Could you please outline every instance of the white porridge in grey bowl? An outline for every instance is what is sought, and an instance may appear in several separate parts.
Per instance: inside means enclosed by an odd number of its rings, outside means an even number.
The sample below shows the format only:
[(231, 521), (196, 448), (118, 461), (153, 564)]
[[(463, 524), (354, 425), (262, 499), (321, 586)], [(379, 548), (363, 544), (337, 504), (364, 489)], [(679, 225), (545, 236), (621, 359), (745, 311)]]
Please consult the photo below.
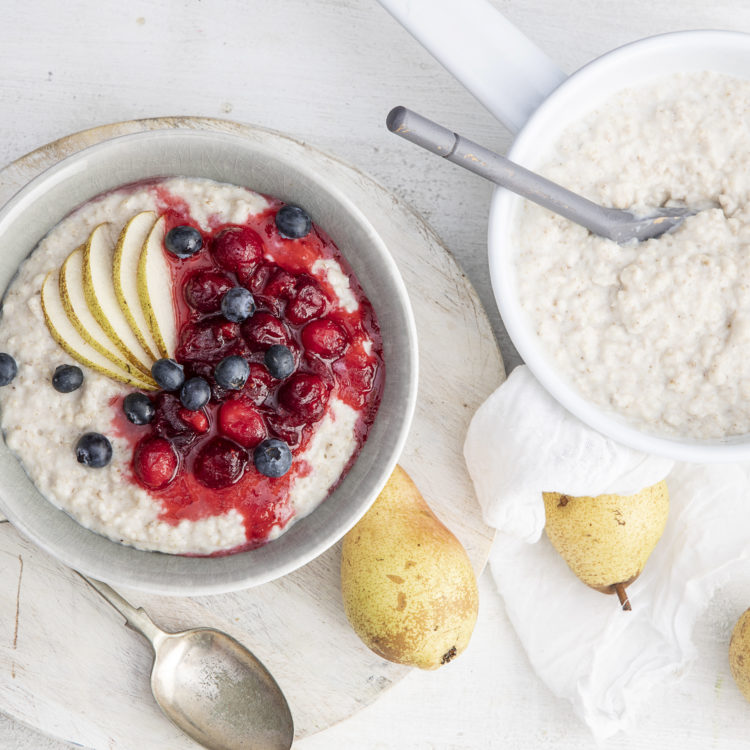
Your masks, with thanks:
[(639, 244), (617, 245), (531, 203), (524, 206), (516, 235), (518, 298), (553, 366), (583, 397), (652, 434), (713, 440), (750, 433), (750, 123), (750, 82), (726, 75), (708, 72), (673, 74), (637, 88), (622, 90), (564, 132), (546, 163), (538, 170), (549, 178), (604, 205), (641, 211), (665, 204), (704, 208), (673, 233)]
[[(362, 447), (380, 402), (384, 371), (378, 320), (358, 281), (329, 238), (302, 209), (244, 188), (203, 179), (171, 178), (122, 187), (85, 203), (57, 225), (28, 257), (5, 293), (0, 331), (0, 350), (13, 358), (18, 372), (0, 391), (0, 409), (5, 440), (41, 493), (87, 528), (136, 548), (176, 554), (207, 555), (253, 548), (274, 539), (321, 503), (346, 473)], [(0, 376), (12, 377), (13, 363), (6, 356), (0, 364)]]

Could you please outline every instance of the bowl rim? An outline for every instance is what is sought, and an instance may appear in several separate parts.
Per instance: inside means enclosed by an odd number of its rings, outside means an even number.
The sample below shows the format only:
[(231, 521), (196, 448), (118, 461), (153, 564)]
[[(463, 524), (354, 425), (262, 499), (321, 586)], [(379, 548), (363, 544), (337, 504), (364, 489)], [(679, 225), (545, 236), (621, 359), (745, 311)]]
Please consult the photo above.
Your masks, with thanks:
[[(87, 164), (110, 161), (118, 148), (139, 147), (148, 142), (172, 142), (164, 150), (192, 144), (221, 144), (257, 154), (279, 165), (288, 166), (326, 194), (326, 200), (344, 213), (369, 244), (368, 259), (376, 259), (379, 273), (385, 275), (394, 297), (388, 301), (398, 314), (408, 346), (399, 355), (399, 368), (403, 374), (399, 382), (397, 426), (377, 448), (369, 448), (366, 440), (358, 457), (378, 453), (378, 468), (365, 472), (366, 488), (363, 499), (352, 500), (333, 526), (314, 543), (307, 544), (302, 555), (289, 555), (287, 560), (261, 571), (247, 557), (264, 558), (261, 551), (288, 537), (316, 512), (297, 521), (284, 535), (261, 548), (219, 557), (192, 557), (140, 550), (117, 542), (88, 529), (40, 495), (3, 439), (0, 467), (9, 466), (9, 458), (18, 469), (6, 474), (0, 490), (0, 509), (22, 534), (64, 564), (101, 580), (151, 593), (170, 595), (197, 595), (221, 593), (247, 588), (274, 580), (303, 566), (336, 543), (367, 511), (395, 466), (406, 441), (416, 405), (418, 373), (418, 354), (416, 326), (406, 287), (390, 251), (362, 211), (334, 181), (320, 179), (303, 155), (310, 152), (326, 158), (327, 154), (277, 132), (252, 127), (253, 133), (300, 151), (296, 159), (274, 152), (277, 147), (252, 140), (246, 134), (183, 127), (145, 130), (111, 137), (68, 155), (29, 181), (0, 208), (0, 236), (53, 188), (70, 179), (85, 179)], [(41, 526), (22, 500), (30, 491), (44, 502)], [(78, 543), (71, 545), (70, 534), (58, 532), (50, 520), (57, 517)], [(176, 170), (156, 169), (154, 173), (144, 174), (142, 178), (182, 173)], [(15, 268), (28, 256), (38, 240), (19, 253)], [(63, 216), (80, 206), (80, 201), (65, 205)], [(113, 550), (114, 559), (100, 553), (103, 547)], [(346, 477), (326, 501), (346, 486)], [(173, 574), (165, 579), (160, 562)], [(133, 563), (138, 559), (156, 561), (149, 565)], [(239, 560), (246, 562), (241, 572), (237, 570)], [(94, 189), (87, 200), (103, 192)], [(390, 387), (387, 376), (383, 398)], [(100, 552), (92, 553), (88, 542)], [(118, 184), (128, 184), (132, 180), (121, 180)], [(388, 374), (396, 369), (387, 365)], [(184, 571), (175, 570), (183, 563)]]
[[(617, 442), (640, 451), (686, 462), (731, 462), (750, 459), (750, 434), (710, 440), (673, 437), (644, 431), (616, 413), (597, 406), (580, 394), (555, 368), (549, 356), (540, 346), (519, 301), (515, 281), (514, 259), (515, 253), (511, 237), (523, 199), (499, 186), (493, 191), (488, 222), (488, 260), (494, 296), (508, 334), (519, 353), (540, 384), (568, 411), (589, 426)], [(533, 169), (537, 158), (544, 154), (545, 147), (559, 136), (567, 123), (559, 120), (561, 106), (566, 105), (580, 112), (575, 104), (596, 86), (596, 81), (620, 71), (635, 58), (652, 54), (689, 55), (692, 50), (720, 50), (727, 60), (733, 60), (732, 53), (738, 53), (749, 59), (745, 71), (750, 79), (750, 33), (706, 29), (673, 32), (647, 37), (618, 47), (589, 62), (562, 82), (541, 104), (518, 134), (508, 153), (508, 158)], [(542, 133), (546, 139), (540, 149), (539, 138)], [(609, 95), (623, 88), (615, 85)], [(686, 64), (685, 70), (695, 69)]]

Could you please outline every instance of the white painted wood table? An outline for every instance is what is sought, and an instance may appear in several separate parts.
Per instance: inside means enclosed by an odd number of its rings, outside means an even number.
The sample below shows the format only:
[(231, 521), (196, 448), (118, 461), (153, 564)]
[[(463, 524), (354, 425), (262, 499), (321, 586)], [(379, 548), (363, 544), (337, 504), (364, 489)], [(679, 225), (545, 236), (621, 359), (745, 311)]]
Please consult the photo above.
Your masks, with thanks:
[[(393, 104), (406, 104), (497, 150), (506, 150), (510, 136), (372, 0), (213, 0), (132, 0), (128, 3), (39, 0), (17, 3), (1, 0), (3, 41), (0, 45), (0, 166), (60, 136), (99, 124), (142, 117), (183, 114), (228, 118), (285, 131), (356, 164), (413, 206), (434, 227), (473, 281), (490, 317), (508, 370), (518, 362), (493, 306), (484, 257), (489, 186), (389, 135), (381, 123)], [(480, 578), (481, 613), (473, 641), (465, 655), (438, 673), (411, 673), (375, 703), (339, 725), (299, 743), (301, 750), (402, 748), (460, 750), (479, 748), (595, 748), (587, 731), (532, 673), (488, 576)], [(632, 733), (610, 739), (605, 748), (745, 748), (750, 734), (750, 709), (733, 686), (726, 661), (726, 646), (733, 622), (750, 601), (750, 581), (737, 581), (723, 589), (696, 631), (697, 661), (681, 681), (656, 692)], [(495, 4), (569, 72), (611, 47), (646, 35), (683, 28), (713, 27), (750, 31), (750, 5), (744, 0), (657, 2), (645, 0), (494, 0)], [(0, 717), (0, 750), (67, 750), (70, 746)], [(13, 639), (13, 612), (0, 612), (0, 639)], [(97, 712), (93, 696), (87, 711)]]

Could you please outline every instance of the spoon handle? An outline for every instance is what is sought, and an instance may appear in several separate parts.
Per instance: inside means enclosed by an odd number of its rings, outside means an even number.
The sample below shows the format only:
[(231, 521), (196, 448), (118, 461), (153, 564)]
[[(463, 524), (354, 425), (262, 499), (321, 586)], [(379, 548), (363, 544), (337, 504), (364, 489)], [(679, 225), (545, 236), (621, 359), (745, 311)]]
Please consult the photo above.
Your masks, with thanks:
[(142, 608), (136, 608), (132, 605), (107, 584), (87, 577), (77, 571), (75, 571), (81, 578), (126, 619), (126, 624), (134, 630), (141, 633), (154, 647), (169, 634), (157, 627)]
[(404, 107), (393, 108), (387, 118), (387, 126), (390, 131), (470, 171), (514, 192), (587, 228), (596, 234), (612, 238), (613, 228), (624, 220), (634, 218), (625, 212), (601, 206), (495, 153)]

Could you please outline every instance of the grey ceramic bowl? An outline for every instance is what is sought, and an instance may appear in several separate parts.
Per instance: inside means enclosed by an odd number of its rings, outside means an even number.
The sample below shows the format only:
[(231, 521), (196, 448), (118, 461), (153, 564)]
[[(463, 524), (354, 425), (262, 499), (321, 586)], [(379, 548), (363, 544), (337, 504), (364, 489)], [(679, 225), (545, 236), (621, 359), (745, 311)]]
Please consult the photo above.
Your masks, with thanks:
[(364, 514), (388, 478), (402, 450), (414, 410), (417, 385), (417, 349), (415, 324), (405, 287), (394, 262), (378, 235), (358, 208), (335, 185), (321, 179), (300, 155), (227, 133), (179, 129), (150, 131), (115, 138), (85, 149), (55, 165), (28, 184), (0, 210), (0, 288), (4, 291), (22, 260), (30, 253), (42, 237), (74, 208), (98, 194), (121, 185), (151, 177), (182, 175), (207, 178), (244, 186), (306, 207), (312, 217), (332, 238), (357, 275), (378, 316), (383, 339), (387, 378), (378, 414), (358, 458), (340, 485), (317, 509), (276, 540), (256, 550), (215, 558), (183, 557), (139, 550), (117, 543), (88, 530), (42, 497), (4, 442), (0, 448), (0, 501), (3, 511), (19, 531), (65, 564), (106, 582), (163, 594), (199, 595), (241, 589), (273, 580), (302, 566), (338, 541)]

